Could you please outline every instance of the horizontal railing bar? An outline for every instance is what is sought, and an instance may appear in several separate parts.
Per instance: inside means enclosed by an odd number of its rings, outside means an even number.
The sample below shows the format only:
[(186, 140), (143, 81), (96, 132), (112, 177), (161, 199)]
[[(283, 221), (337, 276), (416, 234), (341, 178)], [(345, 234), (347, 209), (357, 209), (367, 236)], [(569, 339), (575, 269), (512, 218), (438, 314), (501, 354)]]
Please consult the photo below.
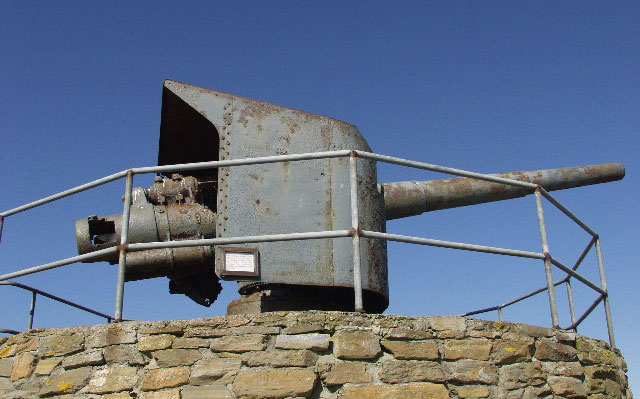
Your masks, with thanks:
[(605, 295), (600, 295), (594, 302), (576, 322), (569, 326), (565, 328), (564, 329), (564, 330), (568, 330), (577, 328), (581, 323), (594, 310), (605, 297)]
[(437, 172), (482, 180), (503, 184), (525, 187), (534, 189), (538, 186), (532, 183), (482, 174), (468, 171), (415, 161), (367, 152), (361, 151), (355, 151), (359, 157), (405, 166)]
[[(527, 294), (503, 304), (484, 309), (469, 312), (462, 315), (465, 316), (474, 314), (483, 313), (491, 311), (505, 308), (516, 303), (545, 291), (549, 288), (546, 285), (543, 287), (535, 290)], [(569, 280), (569, 276), (568, 276), (554, 283), (554, 287), (562, 284)]]
[(547, 191), (541, 187), (541, 194), (550, 202), (555, 206), (562, 212), (576, 223), (592, 236), (597, 237), (597, 233), (593, 230), (579, 218), (573, 213), (569, 210), (556, 199)]
[(575, 278), (594, 290), (603, 295), (606, 295), (606, 292), (601, 288), (596, 285), (572, 269), (563, 264), (563, 263), (552, 257), (550, 257), (551, 263), (568, 274)]
[(337, 230), (335, 231), (328, 231), (301, 233), (293, 233), (253, 236), (222, 238), (174, 241), (162, 242), (136, 243), (127, 245), (127, 251), (137, 251), (154, 249), (205, 246), (234, 244), (283, 241), (304, 240), (330, 238), (350, 237), (353, 233), (348, 230)]
[(2, 281), (27, 275), (75, 263), (97, 258), (114, 253), (118, 252), (117, 247), (112, 247), (93, 252), (68, 258), (45, 264), (29, 268), (6, 274), (0, 276), (0, 281)]
[(113, 317), (109, 315), (102, 313), (84, 306), (54, 295), (38, 289), (33, 287), (28, 286), (20, 283), (9, 281), (0, 281), (0, 285), (11, 286), (19, 288), (47, 297), (51, 299), (65, 304), (70, 306), (107, 319), (107, 320), (111, 320)]
[(430, 239), (408, 236), (385, 233), (374, 232), (364, 230), (361, 235), (365, 237), (417, 244), (424, 245), (464, 250), (478, 252), (490, 253), (527, 258), (540, 259), (544, 259), (544, 254), (540, 253), (486, 246), (448, 241)]
[(349, 150), (339, 150), (337, 151), (331, 151), (311, 153), (305, 153), (263, 157), (247, 158), (231, 160), (216, 161), (192, 163), (135, 168), (131, 169), (135, 174), (156, 173), (176, 171), (197, 170), (201, 169), (260, 164), (272, 163), (290, 161), (295, 161), (321, 159), (343, 157), (347, 156), (352, 152)]
[(0, 213), (0, 217), (6, 217), (50, 202), (87, 190), (110, 182), (125, 177), (127, 172), (123, 171), (93, 181), (58, 193), (9, 210), (4, 212)]
[(0, 329), (0, 333), (13, 334), (13, 335), (18, 334), (21, 332), (19, 331), (8, 329)]

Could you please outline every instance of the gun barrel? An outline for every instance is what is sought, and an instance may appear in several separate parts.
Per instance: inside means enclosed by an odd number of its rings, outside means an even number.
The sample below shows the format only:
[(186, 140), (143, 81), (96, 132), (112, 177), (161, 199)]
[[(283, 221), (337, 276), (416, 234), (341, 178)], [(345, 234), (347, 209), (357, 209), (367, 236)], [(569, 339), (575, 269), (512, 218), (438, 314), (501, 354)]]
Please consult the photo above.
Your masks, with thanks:
[[(410, 181), (386, 183), (379, 184), (379, 189), (384, 192), (385, 210), (387, 220), (417, 215), (425, 212), (516, 198), (525, 196), (531, 193), (530, 189), (523, 187), (497, 183), (464, 177), (459, 178), (425, 181)], [(626, 175), (624, 165), (620, 163), (605, 164), (522, 172), (518, 171), (490, 175), (536, 184), (548, 191), (552, 191), (620, 180)]]

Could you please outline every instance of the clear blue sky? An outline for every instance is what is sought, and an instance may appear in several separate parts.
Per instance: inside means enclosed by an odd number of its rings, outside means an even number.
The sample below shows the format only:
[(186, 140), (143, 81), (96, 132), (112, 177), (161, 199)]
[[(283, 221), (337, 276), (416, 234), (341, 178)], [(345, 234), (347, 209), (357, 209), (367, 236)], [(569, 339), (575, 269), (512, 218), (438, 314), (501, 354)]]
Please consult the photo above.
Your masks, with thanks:
[[(637, 266), (640, 126), (640, 3), (636, 2), (377, 2), (135, 2), (34, 2), (0, 1), (0, 144), (1, 211), (129, 167), (152, 165), (156, 162), (162, 81), (168, 78), (338, 118), (357, 125), (375, 152), (486, 173), (624, 161), (628, 176), (620, 182), (562, 192), (556, 195), (602, 236), (617, 342), (629, 364), (632, 388), (640, 387), (640, 346), (636, 337), (640, 314), (635, 298), (640, 272)], [(415, 315), (456, 314), (506, 301), (545, 284), (542, 262), (432, 248), (389, 244), (390, 313)], [(121, 213), (122, 182), (6, 220), (0, 250), (0, 274), (76, 254), (73, 221), (91, 214)], [(389, 232), (537, 251), (541, 250), (533, 197), (520, 200), (433, 213), (388, 224)], [(80, 264), (17, 280), (112, 314), (117, 270), (105, 264)], [(236, 296), (234, 284), (226, 284), (222, 297), (211, 309), (200, 307), (181, 296), (168, 296), (165, 278), (126, 284), (125, 317), (143, 319), (183, 319), (223, 314), (229, 301)], [(551, 253), (571, 265), (589, 239), (547, 204)], [(39, 299), (34, 325), (42, 327), (100, 323), (100, 319)], [(2, 328), (23, 329), (26, 325), (29, 294), (5, 287), (0, 291)], [(506, 320), (550, 325), (547, 296), (543, 295), (504, 312)], [(431, 174), (380, 165), (380, 181), (440, 178)], [(603, 310), (597, 309), (579, 332), (606, 340)], [(575, 282), (576, 307), (583, 312), (595, 297)], [(569, 324), (565, 291), (559, 288), (562, 326)], [(597, 281), (595, 255), (583, 264), (584, 274)], [(148, 186), (150, 178), (136, 178), (136, 185)]]

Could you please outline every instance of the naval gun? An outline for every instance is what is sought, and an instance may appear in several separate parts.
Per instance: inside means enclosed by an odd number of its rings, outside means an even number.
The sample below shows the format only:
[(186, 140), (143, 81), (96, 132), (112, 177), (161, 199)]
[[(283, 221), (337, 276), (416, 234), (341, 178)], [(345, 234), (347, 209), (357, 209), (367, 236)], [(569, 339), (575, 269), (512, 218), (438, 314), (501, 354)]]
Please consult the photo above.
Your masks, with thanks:
[[(133, 188), (129, 227), (129, 243), (251, 236), (280, 233), (348, 229), (351, 225), (348, 157), (215, 168), (159, 174), (149, 188)], [(126, 281), (167, 276), (170, 293), (185, 294), (201, 305), (210, 306), (216, 299), (221, 289), (220, 279), (237, 280), (241, 298), (228, 306), (228, 314), (286, 310), (354, 310), (352, 243), (345, 237), (313, 240), (153, 249), (126, 253)], [(289, 154), (344, 150), (372, 151), (356, 126), (335, 119), (166, 79), (163, 87), (158, 166)], [(530, 189), (462, 177), (439, 180), (377, 183), (375, 161), (360, 158), (357, 166), (360, 227), (365, 230), (385, 232), (386, 221), (432, 211), (520, 197), (530, 194)], [(552, 191), (622, 179), (626, 171), (621, 163), (523, 172), (501, 173), (496, 176), (533, 183)], [(386, 241), (361, 237), (360, 259), (364, 312), (382, 313), (389, 306)], [(76, 221), (78, 252), (83, 254), (119, 245), (122, 215), (94, 216)], [(247, 253), (251, 268), (234, 270), (227, 265), (232, 255), (238, 264), (247, 263)], [(118, 263), (117, 254), (91, 260)]]

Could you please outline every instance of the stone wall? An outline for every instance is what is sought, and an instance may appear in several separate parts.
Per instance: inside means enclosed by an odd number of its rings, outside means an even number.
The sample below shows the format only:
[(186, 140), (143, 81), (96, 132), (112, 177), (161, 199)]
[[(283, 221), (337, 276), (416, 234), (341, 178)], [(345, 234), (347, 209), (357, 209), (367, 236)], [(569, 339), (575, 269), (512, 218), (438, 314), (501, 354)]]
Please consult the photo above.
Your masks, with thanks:
[(314, 311), (310, 312), (281, 312), (165, 322), (125, 322), (117, 324), (29, 331), (0, 342), (0, 396), (7, 399), (43, 397), (124, 399), (271, 398), (461, 398), (632, 398), (626, 376), (626, 366), (620, 353), (602, 342), (571, 333), (525, 325), (452, 317), (410, 317)]

